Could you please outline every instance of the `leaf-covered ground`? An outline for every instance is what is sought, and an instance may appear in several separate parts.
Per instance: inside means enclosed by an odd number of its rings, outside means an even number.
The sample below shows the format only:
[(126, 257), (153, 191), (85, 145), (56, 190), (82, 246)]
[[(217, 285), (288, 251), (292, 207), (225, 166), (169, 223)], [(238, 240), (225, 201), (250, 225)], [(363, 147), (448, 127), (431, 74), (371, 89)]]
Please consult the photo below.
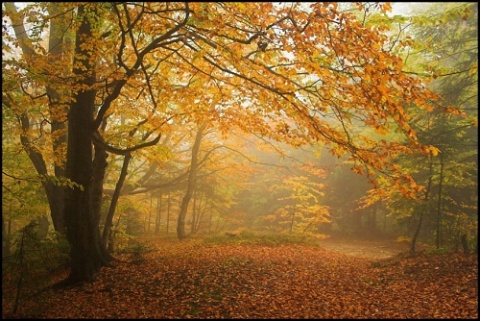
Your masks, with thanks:
[[(357, 240), (333, 238), (327, 238), (319, 240), (319, 245), (323, 248), (344, 254), (351, 256), (373, 259), (384, 259), (392, 257), (402, 252), (408, 251), (409, 247), (409, 244), (401, 244), (395, 241), (365, 240)], [(420, 245), (417, 245), (417, 249), (421, 251), (425, 249)]]
[(224, 244), (219, 245), (194, 242), (161, 242), (152, 251), (140, 256), (124, 255), (114, 268), (102, 269), (95, 282), (71, 289), (49, 290), (35, 297), (36, 304), (25, 302), (16, 316), (48, 318), (467, 318), (476, 319), (478, 315), (478, 262), (476, 256), (453, 255), (423, 255), (411, 258), (398, 256), (390, 259), (372, 260), (342, 254), (311, 245), (279, 245), (275, 246)]

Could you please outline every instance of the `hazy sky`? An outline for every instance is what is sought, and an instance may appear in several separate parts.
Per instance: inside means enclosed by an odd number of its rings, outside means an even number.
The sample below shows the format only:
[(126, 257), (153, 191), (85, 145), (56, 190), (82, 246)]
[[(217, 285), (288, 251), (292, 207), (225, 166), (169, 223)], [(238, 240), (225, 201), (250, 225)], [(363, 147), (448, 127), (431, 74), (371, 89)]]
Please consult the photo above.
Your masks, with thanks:
[(418, 13), (422, 12), (423, 10), (427, 10), (433, 2), (392, 2), (392, 10), (391, 14), (393, 15), (398, 14), (407, 14), (413, 11), (414, 11)]

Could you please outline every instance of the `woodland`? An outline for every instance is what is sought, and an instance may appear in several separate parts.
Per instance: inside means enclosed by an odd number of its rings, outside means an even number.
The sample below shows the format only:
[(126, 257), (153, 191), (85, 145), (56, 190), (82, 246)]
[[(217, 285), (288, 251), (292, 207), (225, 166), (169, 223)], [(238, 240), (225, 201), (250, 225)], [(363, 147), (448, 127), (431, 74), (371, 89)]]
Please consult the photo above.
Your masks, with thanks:
[(478, 3), (426, 3), (138, 2), (38, 2), (20, 3), (2, 2), (2, 318), (478, 318)]

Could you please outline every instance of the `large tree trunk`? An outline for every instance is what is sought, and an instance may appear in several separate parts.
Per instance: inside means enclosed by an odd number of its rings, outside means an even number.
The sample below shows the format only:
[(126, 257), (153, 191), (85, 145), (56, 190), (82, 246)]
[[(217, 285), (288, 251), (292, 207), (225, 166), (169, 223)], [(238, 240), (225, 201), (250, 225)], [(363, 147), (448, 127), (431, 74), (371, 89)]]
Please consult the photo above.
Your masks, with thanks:
[(187, 237), (185, 230), (185, 220), (189, 203), (192, 197), (195, 186), (196, 177), (197, 173), (198, 161), (198, 156), (200, 148), (201, 141), (203, 136), (203, 132), (206, 126), (202, 125), (197, 132), (194, 144), (192, 148), (192, 156), (191, 163), (186, 192), (182, 200), (181, 207), (178, 219), (177, 230), (177, 237), (181, 240)]
[[(91, 12), (85, 13), (85, 6), (79, 6), (78, 15), (82, 22), (76, 36), (76, 46), (73, 72), (77, 80), (76, 84), (79, 88), (73, 98), (68, 118), (68, 135), (66, 177), (76, 184), (66, 189), (65, 212), (66, 235), (70, 245), (71, 267), (70, 274), (66, 281), (67, 284), (74, 284), (93, 280), (96, 273), (100, 267), (107, 264), (107, 260), (104, 256), (101, 249), (103, 245), (100, 241), (94, 203), (98, 196), (93, 194), (98, 190), (94, 188), (93, 182), (95, 181), (93, 169), (92, 149), (93, 119), (95, 95), (95, 91), (92, 87), (95, 80), (93, 53), (86, 48), (85, 39), (92, 39), (91, 22), (92, 17)], [(83, 64), (84, 68), (78, 68)]]
[(63, 186), (58, 186), (50, 182), (49, 187), (45, 187), (50, 210), (50, 214), (55, 231), (61, 234), (65, 234), (66, 229), (64, 219), (64, 208), (65, 194), (65, 190)]

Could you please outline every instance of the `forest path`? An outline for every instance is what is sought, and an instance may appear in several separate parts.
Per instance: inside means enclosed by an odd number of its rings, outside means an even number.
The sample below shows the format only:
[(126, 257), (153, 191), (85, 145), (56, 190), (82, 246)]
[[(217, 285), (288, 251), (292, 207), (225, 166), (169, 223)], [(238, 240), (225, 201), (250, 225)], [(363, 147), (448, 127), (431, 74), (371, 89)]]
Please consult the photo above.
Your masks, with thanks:
[(384, 259), (392, 257), (400, 253), (408, 250), (408, 245), (398, 243), (394, 241), (376, 241), (354, 240), (340, 239), (328, 238), (320, 241), (319, 244), (322, 248), (338, 252), (346, 255), (370, 259)]

